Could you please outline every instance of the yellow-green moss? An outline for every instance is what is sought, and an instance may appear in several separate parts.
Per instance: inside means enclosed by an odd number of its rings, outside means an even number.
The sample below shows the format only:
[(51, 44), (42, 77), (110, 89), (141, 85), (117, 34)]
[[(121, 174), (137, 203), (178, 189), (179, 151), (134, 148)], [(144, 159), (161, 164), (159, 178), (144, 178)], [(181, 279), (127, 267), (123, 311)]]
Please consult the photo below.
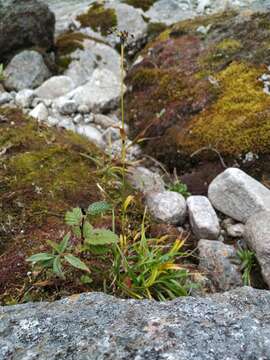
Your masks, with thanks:
[(210, 73), (217, 70), (225, 64), (236, 54), (242, 49), (242, 45), (240, 41), (235, 39), (229, 38), (221, 41), (213, 46), (205, 53), (199, 58), (198, 62), (202, 66), (203, 70)]
[(123, 0), (122, 2), (132, 6), (136, 8), (140, 8), (145, 11), (146, 11), (158, 0)]
[(79, 15), (76, 19), (80, 22), (82, 27), (90, 27), (96, 31), (100, 31), (102, 35), (107, 35), (109, 31), (113, 28), (117, 26), (117, 17), (114, 9), (109, 8), (105, 8), (103, 4), (95, 3), (91, 5), (86, 13)]
[(220, 73), (216, 77), (220, 87), (220, 95), (216, 103), (193, 119), (185, 135), (180, 135), (177, 140), (181, 147), (190, 151), (197, 150), (203, 146), (211, 145), (224, 154), (229, 155), (233, 155), (245, 153), (250, 151), (260, 153), (269, 152), (270, 136), (270, 96), (263, 93), (263, 85), (258, 79), (263, 72), (263, 69), (244, 63), (234, 62)]
[[(19, 227), (25, 222), (30, 229), (33, 225), (36, 229), (43, 226), (49, 212), (55, 212), (61, 216), (69, 207), (85, 203), (85, 206), (98, 198), (98, 193), (96, 183), (103, 181), (97, 176), (95, 164), (88, 159), (83, 157), (80, 153), (85, 153), (95, 157), (103, 156), (96, 147), (86, 139), (70, 132), (57, 130), (40, 125), (36, 122), (27, 118), (20, 112), (16, 110), (0, 109), (0, 114), (8, 119), (7, 123), (1, 124), (0, 129), (0, 151), (6, 150), (5, 155), (0, 157), (0, 202), (3, 206), (0, 212), (0, 229), (4, 228), (8, 231), (0, 237), (2, 241), (13, 241), (7, 222), (12, 217), (12, 229)], [(4, 246), (0, 241), (0, 248)]]

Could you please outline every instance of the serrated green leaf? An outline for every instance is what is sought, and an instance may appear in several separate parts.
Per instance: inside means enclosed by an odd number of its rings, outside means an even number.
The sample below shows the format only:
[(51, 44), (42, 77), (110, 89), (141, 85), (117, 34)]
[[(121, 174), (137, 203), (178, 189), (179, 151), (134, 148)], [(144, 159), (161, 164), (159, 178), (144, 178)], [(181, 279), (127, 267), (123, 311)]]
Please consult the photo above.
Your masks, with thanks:
[(85, 263), (80, 260), (79, 258), (74, 256), (75, 255), (69, 254), (64, 256), (65, 260), (71, 265), (76, 268), (82, 270), (89, 272), (90, 272), (90, 270)]
[(28, 262), (32, 262), (35, 263), (39, 262), (46, 261), (54, 259), (55, 256), (51, 254), (47, 253), (37, 253), (39, 254), (35, 254), (28, 258), (27, 259)]
[(68, 245), (69, 239), (70, 241), (71, 234), (70, 232), (66, 234), (61, 242), (60, 241), (59, 248), (59, 252), (62, 253), (65, 251)]
[(65, 215), (65, 221), (67, 225), (73, 226), (80, 225), (83, 218), (82, 210), (78, 207), (73, 209), (72, 210), (67, 212)]
[(73, 226), (72, 229), (73, 232), (76, 237), (81, 238), (81, 230), (80, 226)]
[(60, 256), (59, 256), (55, 257), (55, 258), (53, 262), (53, 272), (58, 275), (58, 276), (63, 277), (63, 274), (61, 264), (61, 260)]
[(119, 239), (117, 235), (111, 231), (110, 230), (102, 229), (94, 229), (91, 234), (91, 236), (86, 239), (87, 244), (94, 245), (106, 245), (113, 244), (117, 243)]
[(92, 216), (97, 216), (107, 212), (107, 211), (111, 210), (111, 205), (104, 201), (102, 201), (93, 203), (91, 205), (90, 204), (87, 210), (87, 214), (91, 215)]
[(85, 239), (88, 239), (91, 235), (93, 231), (93, 228), (91, 224), (87, 221), (86, 221), (83, 226), (83, 235)]

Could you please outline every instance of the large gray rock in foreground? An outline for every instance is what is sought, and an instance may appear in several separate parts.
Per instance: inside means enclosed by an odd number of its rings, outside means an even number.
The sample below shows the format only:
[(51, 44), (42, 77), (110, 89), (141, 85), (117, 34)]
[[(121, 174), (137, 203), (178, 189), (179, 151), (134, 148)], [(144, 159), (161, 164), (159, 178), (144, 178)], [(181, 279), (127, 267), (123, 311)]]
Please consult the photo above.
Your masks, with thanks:
[(44, 50), (48, 50), (53, 48), (54, 39), (55, 17), (44, 2), (33, 0), (0, 0), (0, 64), (5, 57), (21, 49), (24, 49), (32, 47), (38, 47)]
[(270, 292), (257, 290), (250, 288), (243, 288), (231, 292), (206, 298), (181, 298), (171, 302), (161, 303), (146, 301), (121, 300), (99, 293), (92, 293), (75, 296), (53, 303), (41, 303), (21, 305), (0, 308), (0, 360), (27, 360), (33, 359), (46, 360), (161, 360), (245, 360), (257, 359), (266, 360), (270, 358), (270, 324), (269, 320)]
[(270, 190), (238, 168), (229, 168), (215, 178), (209, 186), (208, 197), (215, 208), (230, 217), (241, 222), (245, 223), (251, 215), (263, 210), (270, 210)]
[(257, 259), (261, 267), (263, 278), (270, 288), (270, 211), (262, 211), (252, 216), (246, 223), (244, 236), (250, 248), (255, 251)]

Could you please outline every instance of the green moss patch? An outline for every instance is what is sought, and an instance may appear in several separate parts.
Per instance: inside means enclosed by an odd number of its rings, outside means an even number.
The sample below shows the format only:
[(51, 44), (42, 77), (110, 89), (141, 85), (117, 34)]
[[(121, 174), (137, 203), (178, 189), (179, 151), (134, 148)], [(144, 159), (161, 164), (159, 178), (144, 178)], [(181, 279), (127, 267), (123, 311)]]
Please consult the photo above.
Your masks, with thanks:
[(64, 214), (68, 209), (78, 206), (85, 208), (92, 202), (102, 200), (103, 197), (99, 189), (98, 184), (112, 197), (117, 195), (114, 185), (114, 179), (109, 173), (105, 174), (97, 168), (96, 161), (100, 162), (107, 161), (103, 154), (85, 138), (71, 132), (47, 127), (26, 117), (19, 110), (9, 110), (0, 108), (0, 150), (1, 154), (0, 161), (0, 269), (0, 301), (18, 290), (23, 284), (29, 268), (25, 261), (26, 257), (33, 253), (42, 251), (46, 245), (46, 240), (58, 241), (62, 236), (64, 228)]
[(262, 69), (246, 63), (234, 62), (219, 74), (216, 79), (219, 83), (220, 89), (220, 94), (215, 104), (194, 118), (189, 126), (185, 136), (181, 135), (177, 141), (184, 147), (190, 147), (189, 151), (197, 150), (201, 147), (210, 145), (226, 155), (233, 155), (246, 153), (250, 151), (257, 153), (265, 153), (269, 152), (270, 135), (270, 97), (262, 91), (262, 83), (258, 81), (263, 71)]
[(122, 2), (132, 6), (136, 8), (140, 8), (145, 11), (149, 10), (149, 8), (158, 0), (123, 0)]
[(89, 8), (87, 12), (76, 17), (76, 19), (80, 22), (82, 27), (90, 27), (94, 30), (101, 33), (102, 35), (106, 36), (111, 29), (117, 26), (117, 17), (114, 9), (105, 8), (104, 5), (97, 3), (93, 3)]

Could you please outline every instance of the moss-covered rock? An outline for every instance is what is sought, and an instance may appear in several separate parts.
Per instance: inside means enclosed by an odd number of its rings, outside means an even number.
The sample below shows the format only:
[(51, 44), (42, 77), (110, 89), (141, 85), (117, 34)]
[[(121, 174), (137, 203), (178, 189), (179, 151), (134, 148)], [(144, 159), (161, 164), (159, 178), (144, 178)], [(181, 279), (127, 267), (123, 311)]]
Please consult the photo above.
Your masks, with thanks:
[(123, 0), (122, 2), (132, 6), (136, 8), (140, 8), (145, 11), (149, 10), (149, 8), (158, 0)]
[(0, 300), (11, 298), (14, 292), (18, 295), (18, 290), (23, 284), (29, 268), (25, 261), (25, 257), (37, 252), (44, 251), (48, 239), (58, 241), (63, 236), (64, 226), (63, 218), (66, 210), (78, 206), (86, 208), (91, 202), (103, 199), (96, 183), (103, 187), (112, 197), (114, 192), (114, 183), (111, 178), (99, 171), (93, 159), (103, 162), (103, 156), (98, 149), (85, 138), (71, 132), (46, 127), (24, 116), (20, 111), (0, 109), (0, 233)]
[(77, 50), (84, 50), (84, 40), (92, 40), (97, 43), (107, 44), (106, 42), (91, 36), (85, 34), (81, 32), (77, 32), (67, 31), (56, 38), (55, 46), (56, 50), (56, 63), (58, 68), (58, 72), (61, 73), (65, 71), (69, 66), (72, 61), (72, 57), (71, 54)]
[[(177, 167), (181, 173), (189, 169), (196, 173), (196, 177), (207, 175), (196, 172), (196, 166), (214, 161), (213, 176), (220, 170), (220, 159), (229, 164), (234, 164), (236, 160), (240, 166), (249, 167), (253, 175), (266, 178), (270, 176), (270, 168), (265, 165), (270, 152), (270, 96), (264, 93), (263, 84), (259, 79), (267, 70), (270, 59), (269, 34), (270, 13), (257, 14), (228, 12), (205, 17), (201, 17), (181, 22), (165, 30), (142, 51), (143, 61), (131, 69), (127, 79), (130, 91), (126, 94), (127, 117), (133, 131), (134, 138), (144, 138), (145, 150), (163, 161), (172, 168)], [(249, 152), (257, 155), (255, 162), (243, 164), (240, 160)], [(200, 27), (205, 27), (206, 31), (198, 31)]]
[(117, 26), (117, 16), (115, 10), (111, 8), (105, 8), (103, 4), (95, 2), (90, 6), (86, 12), (80, 15), (76, 18), (81, 24), (82, 27), (89, 27), (96, 31), (101, 33), (103, 35), (107, 35), (109, 31), (113, 28)]

